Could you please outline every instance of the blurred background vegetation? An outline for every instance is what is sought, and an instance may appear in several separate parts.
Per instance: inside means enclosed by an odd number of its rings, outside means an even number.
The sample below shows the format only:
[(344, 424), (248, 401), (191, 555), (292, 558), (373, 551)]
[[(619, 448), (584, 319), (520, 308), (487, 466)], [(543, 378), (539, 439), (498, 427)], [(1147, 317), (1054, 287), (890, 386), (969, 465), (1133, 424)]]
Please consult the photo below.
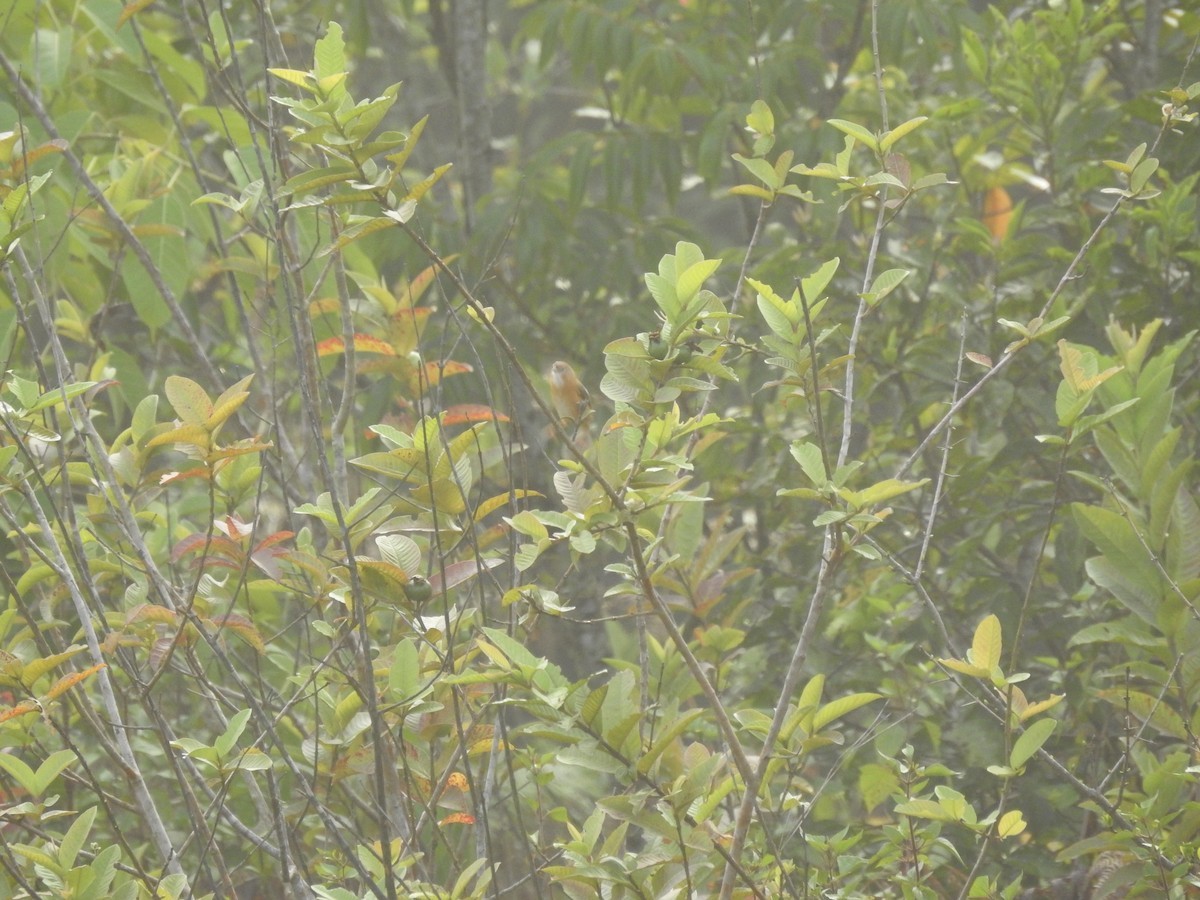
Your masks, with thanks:
[[(1200, 706), (1200, 524), (1190, 463), (1196, 452), (1200, 141), (1188, 106), (1200, 17), (1186, 5), (1153, 0), (985, 2), (962, 0), (621, 0), (119, 3), (114, 0), (14, 0), (0, 18), (0, 170), (6, 220), (0, 338), (6, 360), (6, 653), (115, 681), (163, 826), (158, 840), (120, 807), (101, 817), (101, 846), (120, 846), (131, 892), (151, 890), (170, 844), (197, 894), (331, 896), (446, 896), (475, 859), (462, 890), (516, 896), (716, 896), (742, 781), (691, 843), (667, 827), (697, 813), (639, 781), (647, 769), (605, 770), (577, 748), (613, 735), (539, 715), (537, 685), (470, 647), (486, 626), (505, 630), (580, 698), (603, 684), (664, 727), (707, 703), (659, 626), (638, 627), (637, 574), (609, 519), (578, 517), (588, 539), (552, 540), (528, 572), (513, 567), (523, 540), (485, 500), (507, 496), (504, 512), (562, 509), (561, 447), (528, 389), (557, 360), (569, 361), (592, 394), (595, 429), (630, 403), (614, 385), (610, 342), (661, 328), (643, 276), (684, 241), (723, 263), (705, 285), (735, 317), (688, 347), (738, 376), (680, 399), (683, 414), (720, 416), (669, 460), (694, 500), (637, 521), (655, 547), (653, 583), (752, 746), (775, 711), (797, 641), (806, 641), (805, 678), (824, 676), (827, 696), (880, 694), (829, 739), (791, 745), (755, 815), (739, 896), (1007, 896), (1077, 874), (1101, 851), (1118, 852), (1135, 895), (1183, 897), (1200, 845), (1200, 807), (1194, 789)], [(350, 94), (376, 99), (403, 82), (376, 132), (409, 136), (397, 183), (407, 189), (452, 162), (401, 224), (347, 241), (378, 196), (353, 179), (300, 185), (330, 163), (329, 136), (290, 142), (298, 123), (274, 97), (305, 96), (268, 68), (307, 72), (331, 21), (342, 26)], [(1004, 667), (1030, 673), (1029, 698), (1062, 694), (1049, 764), (997, 779), (1016, 733), (937, 660), (961, 657), (989, 614), (1004, 631)], [(903, 475), (931, 482), (895, 498), (866, 555), (831, 565), (822, 502), (777, 493), (805, 486), (793, 442), (818, 442), (836, 454), (849, 402), (846, 450), (860, 486)], [(31, 764), (64, 746), (86, 762), (59, 791), (72, 811), (122, 791), (110, 716), (87, 715), (91, 685), (43, 719), (15, 714), (1, 742)], [(437, 474), (398, 493), (379, 468), (344, 463), (396, 448), (441, 414), (443, 431), (484, 417), (470, 503), (444, 514), (426, 507)], [(782, 295), (834, 257), (841, 259), (821, 315), (821, 385), (774, 365), (751, 277)], [(855, 174), (885, 171), (904, 189), (846, 191), (844, 181), (791, 175), (808, 200), (730, 189), (759, 181), (734, 155), (816, 168), (846, 146), (837, 119), (880, 133), (921, 116), (928, 119), (877, 161), (859, 143)], [(447, 619), (462, 618), (461, 644), (422, 623), (415, 600), (392, 622), (386, 584), (360, 582), (352, 558), (397, 562), (369, 539), (394, 527), (410, 543)], [(173, 758), (182, 735), (208, 748), (246, 708), (281, 782), (242, 784), (248, 766), (197, 773)], [(958, 819), (896, 813), (936, 783), (955, 786), (981, 811), (1020, 807), (1029, 829), (1007, 841)], [(1067, 427), (1059, 337), (1087, 350), (1086, 376), (1124, 365), (1094, 396), (1112, 420)], [(1018, 356), (958, 413), (947, 447), (921, 439), (1020, 334), (1000, 321), (1025, 322), (1070, 318)], [(363, 689), (364, 660), (395, 674), (407, 639), (437, 703)], [(61, 896), (45, 861), (8, 846), (0, 854), (9, 895)], [(56, 658), (83, 639), (66, 569), (83, 583), (105, 655)], [(691, 745), (722, 755), (727, 738), (706, 714), (675, 736), (680, 769)], [(64, 840), (46, 808), (12, 814), (21, 847)], [(446, 817), (449, 777), (467, 758), (471, 838)], [(884, 302), (855, 317), (872, 275), (897, 267), (910, 273)], [(1140, 144), (1158, 162), (1148, 189), (1120, 198)], [(205, 444), (161, 438), (189, 409), (207, 429)], [(341, 509), (367, 498), (358, 533), (340, 513), (313, 518), (322, 491)], [(492, 314), (508, 348), (467, 311), (463, 288)], [(232, 407), (221, 461), (214, 452), (222, 391)], [(577, 836), (602, 797), (604, 838)], [(844, 354), (856, 329), (855, 391), (848, 400)], [(814, 635), (801, 637), (816, 591), (825, 599)], [(771, 129), (746, 127), (756, 100), (772, 112)], [(274, 849), (239, 845), (257, 822)], [(9, 687), (46, 698), (30, 672)], [(62, 388), (87, 383), (72, 417)], [(910, 193), (915, 181), (940, 172), (947, 183)]]

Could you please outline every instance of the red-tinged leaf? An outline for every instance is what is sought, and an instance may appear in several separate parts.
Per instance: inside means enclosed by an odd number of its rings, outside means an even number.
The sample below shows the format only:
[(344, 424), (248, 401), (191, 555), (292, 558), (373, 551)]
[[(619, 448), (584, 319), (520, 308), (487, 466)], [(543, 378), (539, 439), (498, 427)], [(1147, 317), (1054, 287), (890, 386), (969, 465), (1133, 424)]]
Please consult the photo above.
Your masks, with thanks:
[(264, 538), (256, 544), (254, 549), (256, 553), (262, 551), (293, 538), (296, 534), (291, 531), (278, 531)]
[(486, 559), (481, 561), (469, 560), (455, 563), (445, 567), (444, 576), (446, 582), (442, 583), (443, 573), (435, 571), (429, 579), (435, 593), (452, 588), (476, 576), (481, 567), (486, 570), (502, 565), (504, 561), (500, 559)]
[(30, 150), (20, 158), (13, 161), (12, 167), (6, 180), (17, 181), (28, 167), (42, 158), (52, 153), (60, 153), (65, 152), (69, 145), (67, 141), (62, 139), (54, 139)]
[(154, 669), (160, 668), (171, 650), (175, 642), (175, 635), (160, 636), (153, 642), (149, 656), (149, 665)]
[(475, 824), (475, 817), (467, 813), (461, 812), (457, 812), (446, 816), (440, 820), (440, 825), (453, 824)]
[(398, 354), (404, 355), (417, 348), (427, 320), (433, 312), (433, 308), (425, 307), (411, 308), (399, 308), (392, 314), (389, 335)]
[[(416, 369), (405, 357), (408, 351), (404, 351), (405, 355), (387, 356), (372, 354), (362, 355), (356, 358), (356, 364), (357, 374), (361, 376), (379, 374), (401, 379), (409, 378)], [(394, 343), (393, 346), (402, 350), (404, 345), (400, 343)], [(408, 406), (408, 404), (399, 399), (398, 405)]]
[(265, 653), (265, 643), (260, 633), (251, 621), (243, 616), (231, 613), (213, 618), (212, 623), (218, 628), (231, 631), (259, 653)]
[(460, 404), (449, 407), (442, 413), (441, 422), (442, 426), (494, 421), (499, 422), (506, 422), (510, 421), (508, 416), (482, 404)]
[(59, 679), (47, 692), (41, 699), (43, 703), (52, 701), (72, 687), (95, 674), (107, 665), (103, 663), (98, 663), (84, 670), (66, 675)]
[(238, 540), (248, 537), (253, 533), (253, 526), (234, 515), (227, 515), (214, 520), (214, 527), (222, 534), (233, 539)]
[(200, 467), (187, 470), (167, 473), (162, 476), (159, 481), (160, 486), (169, 484), (191, 478), (198, 478), (206, 480), (210, 477), (211, 470), (206, 467)]
[[(366, 334), (354, 334), (353, 339), (353, 345), (356, 353), (373, 353), (391, 356), (395, 356), (395, 349), (387, 342)], [(340, 337), (333, 337), (320, 342), (317, 346), (317, 352), (319, 357), (331, 356), (345, 353), (344, 340)]]
[(243, 566), (242, 562), (218, 556), (210, 556), (198, 561), (197, 559), (196, 564), (203, 564), (204, 567), (210, 569), (217, 569), (240, 570)]
[(209, 554), (217, 554), (239, 559), (244, 558), (244, 551), (240, 544), (220, 534), (215, 534), (210, 537), (201, 533), (196, 533), (187, 536), (176, 543), (172, 549), (171, 558), (172, 562), (177, 562), (186, 554), (192, 552), (204, 552), (206, 547)]
[(424, 325), (435, 310), (431, 307), (413, 307), (411, 308), (399, 308), (392, 316), (392, 320), (397, 323), (410, 323), (412, 327), (419, 329)]
[(966, 352), (965, 357), (970, 361), (985, 368), (991, 368), (993, 364), (992, 358), (982, 353), (972, 352)]
[(276, 547), (262, 550), (255, 549), (251, 555), (251, 562), (272, 580), (278, 581), (282, 578), (283, 572), (280, 561), (287, 558), (289, 552), (286, 548)]
[(509, 526), (503, 522), (499, 522), (476, 534), (476, 540), (478, 549), (482, 552), (487, 550), (506, 538), (510, 531)]

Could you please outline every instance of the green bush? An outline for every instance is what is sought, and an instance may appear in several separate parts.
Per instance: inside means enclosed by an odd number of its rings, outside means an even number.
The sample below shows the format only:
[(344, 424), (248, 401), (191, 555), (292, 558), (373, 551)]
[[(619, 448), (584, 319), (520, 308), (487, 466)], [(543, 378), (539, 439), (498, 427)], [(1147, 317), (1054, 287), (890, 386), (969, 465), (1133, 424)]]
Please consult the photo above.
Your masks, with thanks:
[(1200, 515), (1192, 466), (1196, 441), (1197, 95), (1188, 79), (1200, 17), (1150, 2), (906, 3), (546, 2), (500, 10), (429, 3), (227, 5), (17, 0), (1, 25), (0, 339), (7, 361), (2, 388), (0, 682), (0, 894), (13, 897), (958, 897), (1185, 896), (1199, 887)]

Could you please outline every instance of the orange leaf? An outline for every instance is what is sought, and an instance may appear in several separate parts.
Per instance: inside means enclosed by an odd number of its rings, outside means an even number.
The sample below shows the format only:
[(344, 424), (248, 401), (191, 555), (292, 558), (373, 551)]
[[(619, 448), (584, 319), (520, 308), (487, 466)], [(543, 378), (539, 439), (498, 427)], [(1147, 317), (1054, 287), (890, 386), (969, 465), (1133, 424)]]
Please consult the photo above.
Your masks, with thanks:
[(39, 704), (33, 701), (26, 700), (11, 708), (0, 713), (0, 723), (28, 713), (39, 711), (40, 707)]
[(443, 426), (492, 421), (505, 422), (509, 421), (509, 417), (496, 411), (488, 406), (480, 404), (459, 404), (448, 408), (442, 413), (441, 422)]
[(228, 630), (237, 635), (245, 642), (259, 653), (265, 653), (265, 644), (263, 638), (252, 622), (243, 616), (231, 613), (220, 616), (208, 621), (215, 626)]
[(442, 378), (460, 374), (473, 372), (473, 367), (465, 363), (450, 360), (440, 363), (427, 363), (425, 367), (425, 373), (428, 385), (437, 385)]
[(438, 822), (442, 825), (449, 824), (475, 824), (475, 817), (467, 813), (459, 812), (448, 815)]
[(71, 673), (59, 679), (49, 690), (42, 699), (43, 703), (55, 699), (67, 690), (104, 668), (106, 664), (100, 663), (78, 672)]
[[(373, 353), (394, 356), (396, 351), (389, 343), (374, 337), (362, 334), (354, 334), (353, 339), (353, 345), (356, 352), (367, 353)], [(345, 352), (344, 340), (340, 337), (333, 337), (320, 342), (317, 346), (318, 357), (337, 355)]]
[(118, 30), (131, 18), (137, 13), (143, 10), (152, 4), (155, 0), (136, 0), (126, 4), (117, 20), (117, 28)]
[(339, 298), (334, 297), (316, 299), (310, 303), (309, 310), (310, 316), (315, 317), (326, 314), (337, 314), (340, 310), (341, 306)]
[(464, 774), (459, 772), (454, 772), (447, 778), (446, 787), (454, 788), (461, 791), (467, 791), (470, 787)]
[(998, 245), (1006, 238), (1013, 213), (1013, 202), (1007, 191), (1003, 187), (997, 186), (989, 189), (984, 197), (982, 221), (992, 236), (994, 243)]
[(126, 617), (126, 625), (142, 621), (147, 621), (166, 624), (174, 624), (180, 618), (177, 613), (163, 606), (154, 604), (140, 604), (129, 611)]

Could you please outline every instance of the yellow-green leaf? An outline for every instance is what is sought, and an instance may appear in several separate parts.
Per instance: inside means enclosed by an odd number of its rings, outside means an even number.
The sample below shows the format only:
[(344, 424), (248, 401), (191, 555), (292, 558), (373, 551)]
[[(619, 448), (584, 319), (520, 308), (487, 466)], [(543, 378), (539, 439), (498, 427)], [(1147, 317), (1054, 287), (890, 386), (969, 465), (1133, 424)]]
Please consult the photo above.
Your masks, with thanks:
[(835, 721), (845, 715), (882, 697), (881, 693), (868, 693), (851, 694), (834, 700), (819, 709), (813, 719), (813, 733), (819, 732), (823, 727)]
[(1001, 817), (997, 826), (997, 834), (1002, 838), (1011, 837), (1019, 834), (1025, 830), (1026, 824), (1022, 814), (1019, 810), (1011, 810)]
[(179, 419), (186, 425), (203, 425), (212, 413), (212, 402), (202, 387), (195, 382), (183, 376), (171, 375), (165, 381), (164, 387), (167, 397)]
[(1002, 643), (1002, 633), (999, 619), (994, 615), (989, 615), (978, 625), (973, 640), (970, 661), (974, 666), (984, 669), (987, 674), (999, 665), (1001, 659)]

